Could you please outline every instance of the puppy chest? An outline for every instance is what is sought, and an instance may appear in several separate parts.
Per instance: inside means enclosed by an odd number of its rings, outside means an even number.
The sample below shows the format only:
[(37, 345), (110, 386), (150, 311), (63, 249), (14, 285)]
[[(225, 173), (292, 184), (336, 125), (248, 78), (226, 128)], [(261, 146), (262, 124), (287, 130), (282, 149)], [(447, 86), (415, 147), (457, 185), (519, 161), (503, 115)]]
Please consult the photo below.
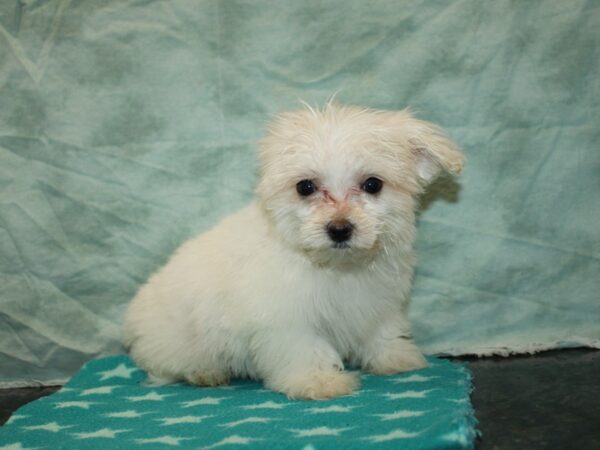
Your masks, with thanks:
[(339, 350), (343, 349), (345, 354), (350, 352), (371, 336), (375, 328), (384, 320), (386, 316), (394, 312), (391, 304), (382, 297), (382, 293), (375, 288), (367, 285), (357, 285), (357, 283), (349, 283), (345, 285), (334, 285), (331, 289), (318, 291), (311, 302), (314, 308), (313, 315), (314, 325), (318, 333), (324, 336)]

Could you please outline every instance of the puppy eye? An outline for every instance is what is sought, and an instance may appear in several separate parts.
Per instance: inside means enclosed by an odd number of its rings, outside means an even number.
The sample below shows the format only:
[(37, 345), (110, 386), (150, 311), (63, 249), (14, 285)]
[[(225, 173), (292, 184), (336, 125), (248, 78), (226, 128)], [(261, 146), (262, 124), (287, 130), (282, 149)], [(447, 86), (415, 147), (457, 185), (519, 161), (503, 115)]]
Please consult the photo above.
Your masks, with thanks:
[(304, 196), (308, 196), (312, 194), (316, 191), (316, 187), (312, 180), (301, 180), (303, 181), (298, 182), (296, 186), (296, 189), (299, 195)]
[(382, 188), (383, 186), (383, 181), (375, 177), (371, 177), (364, 181), (364, 182), (361, 187), (366, 192), (370, 194), (375, 194), (379, 192)]

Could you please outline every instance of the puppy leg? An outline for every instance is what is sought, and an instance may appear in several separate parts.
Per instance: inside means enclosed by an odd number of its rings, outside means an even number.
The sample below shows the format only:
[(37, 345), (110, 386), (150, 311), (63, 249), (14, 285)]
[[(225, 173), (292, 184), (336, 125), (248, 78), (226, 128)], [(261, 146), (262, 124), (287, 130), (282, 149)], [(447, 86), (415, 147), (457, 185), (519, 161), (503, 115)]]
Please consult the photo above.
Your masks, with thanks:
[(381, 326), (377, 330), (370, 341), (366, 344), (362, 352), (361, 359), (363, 369), (375, 374), (390, 374), (419, 369), (427, 367), (427, 363), (424, 357), (412, 340), (408, 323), (403, 317), (397, 315), (394, 319), (387, 321)]
[(349, 394), (358, 387), (359, 381), (356, 375), (344, 371), (343, 362), (333, 347), (323, 339), (315, 335), (309, 330), (271, 330), (267, 333), (260, 333), (254, 336), (252, 347), (256, 369), (265, 382), (267, 388), (284, 393), (290, 398), (299, 399), (327, 399)]

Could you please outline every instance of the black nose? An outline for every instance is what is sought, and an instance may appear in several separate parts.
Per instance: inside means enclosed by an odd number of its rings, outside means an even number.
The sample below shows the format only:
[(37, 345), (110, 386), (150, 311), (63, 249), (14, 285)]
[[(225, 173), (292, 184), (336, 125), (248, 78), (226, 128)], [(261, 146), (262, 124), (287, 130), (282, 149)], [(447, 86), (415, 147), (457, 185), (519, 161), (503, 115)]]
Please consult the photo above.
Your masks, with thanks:
[(347, 241), (351, 238), (353, 227), (351, 223), (345, 220), (337, 220), (330, 222), (327, 226), (327, 232), (329, 236), (334, 242), (339, 243)]

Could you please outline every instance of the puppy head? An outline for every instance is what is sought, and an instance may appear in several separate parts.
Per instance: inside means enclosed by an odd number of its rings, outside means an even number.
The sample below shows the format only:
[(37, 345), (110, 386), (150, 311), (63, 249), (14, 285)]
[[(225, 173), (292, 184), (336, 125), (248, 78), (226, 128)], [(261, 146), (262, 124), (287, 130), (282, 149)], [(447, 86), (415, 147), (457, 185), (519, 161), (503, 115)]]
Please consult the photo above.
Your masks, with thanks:
[(275, 226), (276, 230), (287, 244), (305, 253), (320, 264), (357, 263), (364, 257), (372, 257), (391, 242), (401, 245), (410, 245), (413, 240), (415, 197), (443, 170), (459, 174), (463, 165), (463, 156), (435, 125), (414, 118), (408, 111), (381, 111), (329, 104), (322, 111), (309, 108), (283, 114), (274, 120), (260, 146), (259, 154), (261, 174), (257, 191), (261, 202)]

